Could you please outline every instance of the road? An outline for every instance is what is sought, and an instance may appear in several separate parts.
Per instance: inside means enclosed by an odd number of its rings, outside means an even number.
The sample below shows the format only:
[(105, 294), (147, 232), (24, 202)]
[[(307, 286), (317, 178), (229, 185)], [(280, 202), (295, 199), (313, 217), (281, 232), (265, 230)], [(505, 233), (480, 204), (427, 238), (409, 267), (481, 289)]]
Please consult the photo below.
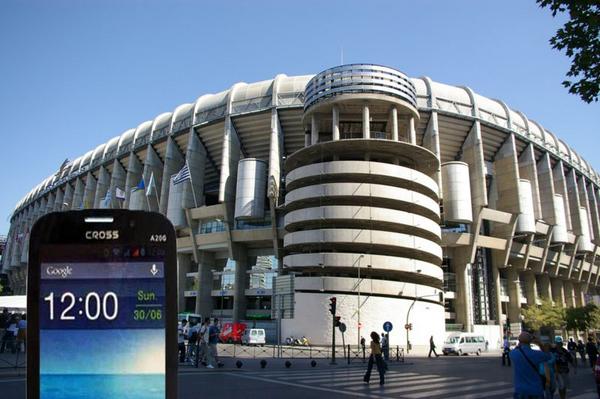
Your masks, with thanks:
[[(216, 370), (181, 368), (179, 375), (179, 399), (207, 397), (257, 399), (274, 398), (296, 399), (317, 398), (333, 399), (354, 397), (363, 398), (436, 399), (503, 399), (512, 397), (512, 369), (501, 366), (498, 358), (488, 356), (470, 357), (441, 357), (437, 359), (417, 358), (407, 358), (405, 364), (390, 363), (390, 369), (386, 376), (386, 386), (379, 387), (377, 376), (373, 375), (370, 386), (361, 382), (365, 367), (362, 363), (355, 363), (349, 366), (344, 364), (330, 366), (326, 360), (319, 360), (315, 368), (310, 367), (309, 360), (291, 360), (292, 366), (286, 370), (282, 361), (269, 359), (266, 369), (259, 368), (258, 360), (245, 360), (242, 369), (235, 368), (233, 359), (225, 359), (225, 368)], [(569, 393), (569, 399), (589, 399), (597, 398), (592, 372), (586, 368), (571, 376), (573, 389)], [(5, 399), (21, 399), (25, 397), (25, 379), (21, 377), (0, 377), (0, 398)]]

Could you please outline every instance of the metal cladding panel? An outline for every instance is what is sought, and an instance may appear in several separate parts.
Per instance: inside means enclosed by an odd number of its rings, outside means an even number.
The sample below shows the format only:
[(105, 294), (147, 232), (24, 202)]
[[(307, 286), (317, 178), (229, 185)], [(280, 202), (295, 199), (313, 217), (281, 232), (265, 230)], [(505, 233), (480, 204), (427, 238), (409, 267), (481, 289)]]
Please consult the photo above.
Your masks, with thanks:
[(183, 194), (183, 189), (186, 183), (173, 184), (173, 180), (171, 178), (170, 182), (168, 202), (167, 213), (167, 217), (171, 222), (175, 228), (179, 228), (184, 227), (187, 225), (184, 211), (182, 206)]
[(238, 165), (235, 210), (235, 219), (262, 219), (264, 216), (264, 209), (266, 193), (267, 167), (267, 162), (253, 158), (247, 158), (239, 161)]
[(587, 210), (585, 207), (580, 207), (579, 211), (580, 215), (581, 231), (581, 236), (580, 241), (578, 247), (578, 252), (593, 252), (594, 246), (591, 241), (591, 234)]
[(442, 175), (443, 203), (444, 205), (444, 220), (461, 223), (470, 223), (473, 221), (472, 210), (470, 180), (468, 163), (460, 162), (448, 162), (441, 165)]
[(554, 194), (554, 205), (556, 217), (556, 223), (553, 230), (552, 237), (552, 243), (566, 243), (568, 240), (564, 200), (563, 196), (559, 194)]
[(516, 232), (521, 233), (535, 233), (536, 229), (536, 225), (531, 184), (530, 180), (520, 179), (518, 184), (519, 190), (519, 202), (520, 214), (517, 220)]

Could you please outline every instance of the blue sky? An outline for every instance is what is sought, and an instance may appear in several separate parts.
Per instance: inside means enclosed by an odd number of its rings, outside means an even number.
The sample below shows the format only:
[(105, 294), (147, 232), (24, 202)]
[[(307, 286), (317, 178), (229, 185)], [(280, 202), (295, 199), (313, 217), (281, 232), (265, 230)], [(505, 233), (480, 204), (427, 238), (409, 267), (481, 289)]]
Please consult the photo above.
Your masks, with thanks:
[(165, 372), (164, 329), (145, 329), (63, 330), (50, 330), (41, 330), (40, 337), (40, 374), (157, 374)]
[(289, 75), (314, 73), (340, 63), (342, 48), (344, 62), (369, 62), (390, 65), (412, 76), (428, 76), (441, 82), (468, 86), (483, 95), (504, 100), (511, 107), (521, 111), (561, 137), (599, 171), (600, 157), (591, 139), (600, 125), (600, 104), (587, 105), (559, 85), (570, 65), (566, 56), (551, 49), (548, 40), (560, 24), (546, 11), (538, 8), (534, 0), (480, 1), (296, 1), (266, 1), (224, 2), (130, 0), (126, 1), (4, 0), (0, 3), (0, 138), (0, 159), (4, 169), (0, 203), (0, 234), (8, 232), (8, 217), (17, 201), (35, 185), (58, 168), (65, 158), (73, 159), (126, 130), (186, 102), (192, 102), (203, 94), (225, 90), (238, 81), (252, 82), (271, 78), (280, 73)]

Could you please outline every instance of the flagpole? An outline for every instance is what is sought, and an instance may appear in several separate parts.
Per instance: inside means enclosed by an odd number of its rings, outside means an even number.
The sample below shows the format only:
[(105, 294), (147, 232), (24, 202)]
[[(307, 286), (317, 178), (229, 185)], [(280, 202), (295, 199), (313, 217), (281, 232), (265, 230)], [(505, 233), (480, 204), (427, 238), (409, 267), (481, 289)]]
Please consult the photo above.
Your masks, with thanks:
[(192, 192), (194, 203), (195, 208), (197, 208), (198, 207), (195, 190), (194, 187), (191, 170), (188, 161), (186, 157), (185, 164), (188, 168), (190, 179), (190, 184)]
[(154, 179), (154, 189), (157, 200), (157, 206), (159, 210), (160, 208), (160, 200), (157, 189), (156, 179)]

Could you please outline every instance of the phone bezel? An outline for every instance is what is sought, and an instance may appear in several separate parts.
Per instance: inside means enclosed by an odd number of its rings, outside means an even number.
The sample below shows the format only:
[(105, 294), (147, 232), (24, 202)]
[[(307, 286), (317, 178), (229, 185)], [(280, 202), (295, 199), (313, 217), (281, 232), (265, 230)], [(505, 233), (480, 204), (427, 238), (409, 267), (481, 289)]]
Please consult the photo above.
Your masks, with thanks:
[[(167, 399), (177, 399), (177, 372), (178, 368), (177, 345), (177, 277), (176, 238), (174, 229), (169, 220), (160, 213), (114, 209), (95, 209), (89, 210), (70, 211), (49, 213), (39, 218), (32, 228), (30, 235), (27, 282), (27, 309), (28, 323), (27, 346), (27, 399), (40, 399), (39, 342), (39, 318), (40, 272), (41, 261), (39, 248), (44, 244), (92, 244), (105, 245), (109, 243), (119, 245), (150, 245), (163, 248), (165, 252), (164, 262), (165, 266), (165, 308), (166, 312), (165, 329), (165, 386)], [(85, 231), (94, 230), (119, 230), (119, 238), (110, 240), (90, 240), (85, 238)], [(165, 233), (167, 237), (166, 242), (150, 242), (150, 236)], [(85, 219), (90, 217), (113, 218), (113, 222), (86, 222)]]

